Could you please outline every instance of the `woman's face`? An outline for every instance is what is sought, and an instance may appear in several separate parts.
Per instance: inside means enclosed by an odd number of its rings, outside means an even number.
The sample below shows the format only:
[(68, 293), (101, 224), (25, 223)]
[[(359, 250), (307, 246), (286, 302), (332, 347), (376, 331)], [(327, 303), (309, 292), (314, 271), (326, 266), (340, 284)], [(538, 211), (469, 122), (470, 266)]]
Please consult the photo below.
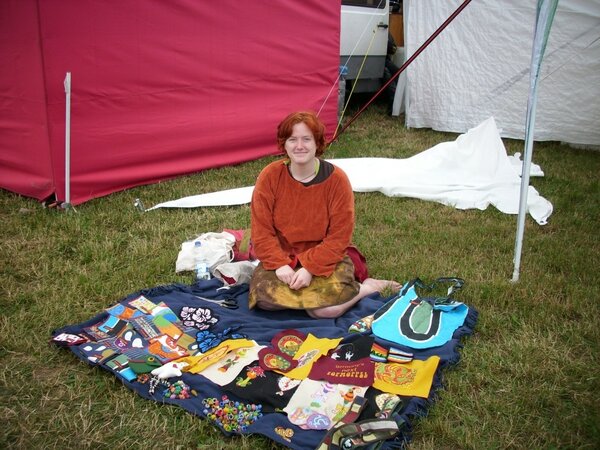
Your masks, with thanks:
[(285, 150), (291, 162), (300, 165), (307, 163), (312, 163), (315, 157), (317, 146), (312, 132), (304, 122), (293, 125), (291, 136), (285, 141)]

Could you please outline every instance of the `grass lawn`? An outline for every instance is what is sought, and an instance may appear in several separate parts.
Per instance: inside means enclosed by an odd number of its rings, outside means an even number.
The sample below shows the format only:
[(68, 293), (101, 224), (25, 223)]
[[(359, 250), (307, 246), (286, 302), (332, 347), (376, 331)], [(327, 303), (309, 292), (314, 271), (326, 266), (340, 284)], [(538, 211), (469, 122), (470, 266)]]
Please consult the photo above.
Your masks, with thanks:
[[(406, 198), (390, 198), (378, 193), (356, 193), (357, 224), (354, 241), (367, 256), (372, 276), (406, 281), (418, 276), (425, 280), (456, 274), (467, 281), (459, 297), (481, 313), (474, 336), (466, 340), (459, 366), (444, 373), (445, 388), (425, 419), (417, 421), (410, 449), (600, 448), (599, 366), (600, 269), (600, 153), (552, 143), (535, 143), (533, 161), (541, 166), (546, 176), (530, 180), (537, 190), (555, 206), (548, 225), (540, 226), (527, 217), (520, 282), (511, 284), (516, 218), (493, 209), (461, 211), (435, 203)], [(121, 192), (80, 205), (70, 212), (42, 208), (36, 201), (0, 190), (1, 247), (0, 260), (0, 448), (135, 448), (263, 449), (281, 448), (258, 436), (226, 438), (207, 423), (179, 409), (150, 402), (125, 389), (114, 376), (77, 360), (73, 355), (48, 344), (51, 330), (66, 325), (82, 322), (134, 291), (156, 285), (191, 281), (191, 275), (175, 275), (175, 262), (181, 242), (203, 232), (249, 227), (249, 206), (173, 210), (161, 209), (143, 214), (133, 207), (134, 198), (141, 198), (146, 206), (198, 193), (251, 185), (259, 172), (273, 157)], [(375, 105), (365, 112), (325, 154), (329, 158), (372, 156), (402, 158), (414, 155), (440, 142), (454, 140), (455, 134), (404, 128), (401, 120), (386, 116), (382, 105)], [(504, 140), (508, 153), (523, 152), (523, 141)]]

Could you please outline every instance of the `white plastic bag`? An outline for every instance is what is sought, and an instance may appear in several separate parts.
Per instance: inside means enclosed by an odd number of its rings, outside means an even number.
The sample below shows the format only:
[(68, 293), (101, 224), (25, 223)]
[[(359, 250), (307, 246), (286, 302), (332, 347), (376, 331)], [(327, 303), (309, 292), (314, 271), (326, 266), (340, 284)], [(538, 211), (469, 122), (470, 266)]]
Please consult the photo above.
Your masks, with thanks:
[(259, 261), (237, 261), (235, 262), (225, 263), (217, 266), (214, 270), (213, 275), (217, 278), (222, 280), (225, 285), (235, 285), (250, 282), (252, 275)]
[(216, 266), (233, 261), (233, 247), (235, 243), (235, 238), (231, 233), (225, 232), (218, 233), (208, 232), (201, 235), (194, 239), (181, 243), (181, 249), (176, 260), (176, 273), (187, 271), (193, 271), (195, 268), (195, 258), (194, 247), (196, 240), (201, 242), (200, 251), (204, 259), (208, 264), (211, 274)]

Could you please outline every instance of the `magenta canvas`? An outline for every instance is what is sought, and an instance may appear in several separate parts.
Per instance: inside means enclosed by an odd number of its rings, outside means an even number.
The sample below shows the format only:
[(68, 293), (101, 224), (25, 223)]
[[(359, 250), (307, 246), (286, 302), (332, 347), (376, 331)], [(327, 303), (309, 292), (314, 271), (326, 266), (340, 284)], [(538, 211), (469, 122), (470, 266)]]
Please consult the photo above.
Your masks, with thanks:
[(318, 110), (332, 137), (337, 113), (336, 82), (339, 64), (339, 3), (314, 0), (299, 2), (241, 2), (237, 1), (201, 2), (191, 0), (161, 1), (13, 0), (0, 3), (0, 57), (4, 64), (0, 76), (0, 187), (41, 201), (53, 195), (60, 201), (65, 200), (65, 75), (71, 72), (71, 204), (77, 204), (117, 191), (207, 169), (243, 162), (276, 153), (276, 125), (289, 113), (296, 110)]

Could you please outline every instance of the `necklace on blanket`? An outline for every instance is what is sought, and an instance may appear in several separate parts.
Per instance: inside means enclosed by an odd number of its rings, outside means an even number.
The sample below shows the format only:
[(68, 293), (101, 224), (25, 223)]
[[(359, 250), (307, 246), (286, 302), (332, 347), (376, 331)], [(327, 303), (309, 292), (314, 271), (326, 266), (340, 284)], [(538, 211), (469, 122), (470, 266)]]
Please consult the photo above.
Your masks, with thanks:
[(295, 176), (292, 171), (290, 165), (290, 172), (292, 176), (296, 181), (303, 182), (308, 180), (311, 178), (316, 177), (317, 174), (320, 166), (320, 162), (318, 158), (315, 158), (315, 164), (314, 171), (307, 176), (303, 178), (300, 179)]

